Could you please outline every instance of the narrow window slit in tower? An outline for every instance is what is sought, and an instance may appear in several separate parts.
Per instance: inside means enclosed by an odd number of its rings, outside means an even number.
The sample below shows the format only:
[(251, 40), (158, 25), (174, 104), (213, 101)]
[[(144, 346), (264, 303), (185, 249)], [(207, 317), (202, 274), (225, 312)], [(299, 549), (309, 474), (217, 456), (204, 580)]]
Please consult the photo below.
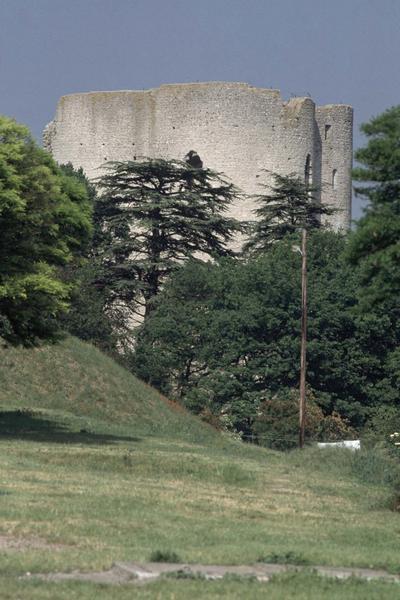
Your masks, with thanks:
[(336, 189), (337, 187), (337, 171), (335, 168), (332, 172), (332, 185), (333, 189)]
[(326, 124), (325, 127), (325, 140), (327, 140), (330, 135), (331, 124), (330, 126), (330, 124)]
[(308, 187), (312, 185), (312, 168), (311, 155), (307, 154), (305, 165), (304, 177), (305, 183)]

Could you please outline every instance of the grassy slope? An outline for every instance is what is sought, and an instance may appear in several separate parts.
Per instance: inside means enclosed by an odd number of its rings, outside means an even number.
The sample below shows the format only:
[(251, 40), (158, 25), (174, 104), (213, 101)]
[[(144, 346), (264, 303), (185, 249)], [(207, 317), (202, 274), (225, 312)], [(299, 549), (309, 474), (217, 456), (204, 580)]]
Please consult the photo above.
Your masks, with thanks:
[[(293, 555), (310, 564), (373, 566), (398, 570), (398, 515), (388, 508), (389, 489), (355, 481), (348, 452), (320, 453), (313, 450), (285, 455), (237, 443), (219, 435), (182, 411), (173, 410), (155, 391), (140, 382), (93, 348), (70, 338), (60, 345), (33, 350), (7, 349), (0, 350), (0, 415), (1, 435), (0, 534), (29, 539), (39, 538), (61, 545), (57, 548), (10, 550), (0, 558), (0, 582), (5, 598), (103, 598), (103, 593), (90, 584), (40, 584), (16, 582), (15, 577), (24, 572), (108, 568), (113, 561), (146, 560), (156, 550), (176, 552), (183, 561), (211, 563), (252, 563), (261, 557)], [(393, 598), (393, 586), (382, 584), (330, 584), (306, 575), (295, 583), (279, 578), (267, 589), (251, 583), (226, 582), (209, 587), (202, 582), (161, 582), (135, 591), (135, 597), (212, 597), (288, 597), (313, 598), (347, 598)], [(117, 592), (107, 590), (104, 598), (117, 597)], [(118, 598), (125, 598), (123, 587), (119, 588)], [(30, 407), (29, 413), (15, 410)]]
[(198, 420), (169, 402), (149, 386), (138, 380), (112, 360), (90, 345), (73, 338), (68, 338), (60, 344), (43, 346), (35, 349), (9, 348), (0, 348), (0, 407), (5, 408), (33, 408), (72, 414), (87, 418), (89, 424), (91, 419), (109, 424), (129, 423), (136, 429), (147, 433), (168, 434), (177, 433), (181, 436), (196, 435), (201, 439), (216, 436), (209, 427), (199, 427)]

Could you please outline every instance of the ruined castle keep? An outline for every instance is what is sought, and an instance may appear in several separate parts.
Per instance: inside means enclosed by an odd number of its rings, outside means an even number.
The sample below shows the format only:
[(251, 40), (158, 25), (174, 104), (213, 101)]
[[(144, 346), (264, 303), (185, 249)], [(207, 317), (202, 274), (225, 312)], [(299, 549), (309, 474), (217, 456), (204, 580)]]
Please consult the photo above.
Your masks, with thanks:
[[(89, 178), (99, 177), (104, 162), (134, 160), (143, 157), (183, 159), (191, 149), (199, 154), (204, 166), (222, 173), (229, 178), (246, 194), (260, 193), (259, 182), (268, 183), (268, 175), (261, 173), (263, 169), (285, 175), (296, 173), (320, 189), (320, 202), (332, 205), (339, 210), (326, 219), (335, 230), (348, 229), (351, 217), (352, 115), (352, 109), (349, 105), (335, 104), (317, 107), (310, 97), (283, 100), (278, 90), (257, 88), (243, 83), (210, 82), (204, 83), (164, 85), (152, 90), (79, 93), (65, 96), (59, 100), (55, 118), (46, 128), (44, 134), (44, 145), (60, 164), (71, 162), (76, 167), (82, 167)], [(230, 212), (240, 221), (255, 218), (251, 211), (256, 207), (252, 198), (238, 200)]]

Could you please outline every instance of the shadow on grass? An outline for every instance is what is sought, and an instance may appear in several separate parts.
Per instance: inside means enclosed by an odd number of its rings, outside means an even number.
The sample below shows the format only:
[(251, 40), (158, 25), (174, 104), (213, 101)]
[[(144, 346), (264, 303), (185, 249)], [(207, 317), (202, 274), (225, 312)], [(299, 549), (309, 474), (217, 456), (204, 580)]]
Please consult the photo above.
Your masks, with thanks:
[(85, 444), (113, 444), (121, 441), (130, 442), (139, 442), (140, 438), (102, 433), (94, 433), (84, 429), (77, 431), (72, 431), (60, 423), (45, 418), (39, 414), (31, 412), (27, 410), (16, 410), (12, 411), (0, 411), (0, 440), (5, 439), (15, 439), (55, 443), (72, 444), (76, 443)]

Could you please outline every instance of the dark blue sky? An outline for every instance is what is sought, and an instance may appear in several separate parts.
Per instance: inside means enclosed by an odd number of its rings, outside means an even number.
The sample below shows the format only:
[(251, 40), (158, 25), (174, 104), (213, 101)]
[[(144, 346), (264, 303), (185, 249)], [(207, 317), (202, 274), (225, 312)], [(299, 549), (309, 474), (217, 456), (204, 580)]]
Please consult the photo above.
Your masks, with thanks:
[[(94, 0), (0, 0), (0, 112), (27, 124), (38, 138), (43, 127), (54, 115), (57, 100), (61, 95), (78, 91), (150, 88), (165, 83), (214, 80), (243, 81), (257, 86), (279, 88), (284, 96), (309, 94), (319, 104), (342, 102), (352, 104), (355, 110), (355, 146), (363, 143), (358, 131), (359, 124), (400, 101), (400, 79), (398, 72), (400, 53), (400, 0)], [(355, 216), (360, 215), (357, 202)]]

